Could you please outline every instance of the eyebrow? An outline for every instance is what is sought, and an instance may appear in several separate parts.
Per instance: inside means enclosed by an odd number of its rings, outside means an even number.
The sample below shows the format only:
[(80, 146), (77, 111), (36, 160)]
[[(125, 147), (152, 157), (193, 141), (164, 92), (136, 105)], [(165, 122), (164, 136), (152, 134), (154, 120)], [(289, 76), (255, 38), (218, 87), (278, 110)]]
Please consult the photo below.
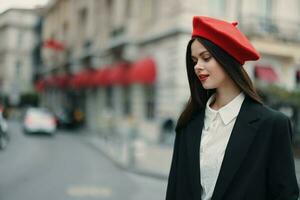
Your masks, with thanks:
[[(205, 53), (209, 51), (206, 50), (204, 52), (203, 50), (200, 54), (199, 52), (199, 56), (200, 56)], [(195, 56), (191, 55), (192, 58), (197, 58)]]

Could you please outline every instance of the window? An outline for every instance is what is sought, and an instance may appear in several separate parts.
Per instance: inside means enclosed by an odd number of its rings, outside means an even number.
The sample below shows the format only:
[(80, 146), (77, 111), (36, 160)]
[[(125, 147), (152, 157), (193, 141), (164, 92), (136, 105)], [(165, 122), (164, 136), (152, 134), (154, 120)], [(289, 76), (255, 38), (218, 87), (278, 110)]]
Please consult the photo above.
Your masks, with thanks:
[(123, 86), (123, 114), (126, 115), (130, 115), (132, 111), (130, 97), (131, 96), (130, 93), (130, 88), (129, 86), (125, 86), (124, 88)]
[(273, 5), (272, 4), (272, 0), (261, 0), (260, 3), (260, 11), (261, 15), (260, 19), (260, 23), (259, 25), (263, 28), (261, 29), (269, 33), (273, 33), (278, 32), (276, 25), (274, 22), (274, 21), (272, 18), (272, 9)]
[(159, 8), (158, 1), (154, 0), (145, 0), (144, 3), (143, 7), (143, 11), (142, 15), (144, 16), (146, 21), (153, 22), (157, 19), (159, 12)]
[(18, 34), (17, 38), (18, 37), (17, 39), (19, 48), (20, 47), (22, 47), (23, 37), (23, 32), (19, 31)]
[(19, 77), (21, 73), (20, 72), (21, 68), (21, 64), (18, 60), (16, 63), (16, 72), (15, 72), (17, 77)]
[(127, 19), (133, 16), (133, 1), (131, 0), (127, 0), (125, 8), (125, 13), (124, 17)]
[(113, 26), (113, 21), (114, 17), (113, 15), (114, 11), (113, 7), (114, 5), (114, 1), (112, 0), (106, 0), (105, 5), (105, 12), (106, 14), (104, 22), (105, 20), (105, 27), (107, 27), (107, 31), (110, 32), (111, 32), (111, 30)]
[(146, 110), (145, 115), (146, 113), (146, 118), (152, 120), (150, 119), (154, 119), (155, 115), (155, 86), (153, 85), (146, 85), (145, 87), (144, 85), (145, 97), (145, 106)]
[(260, 0), (260, 4), (261, 16), (264, 18), (269, 18), (271, 16), (272, 8), (272, 0)]
[(114, 105), (113, 104), (113, 90), (112, 86), (108, 86), (106, 89), (106, 106), (109, 108), (113, 109)]
[(80, 9), (78, 14), (79, 18), (78, 23), (78, 29), (80, 36), (79, 36), (81, 40), (84, 38), (85, 38), (87, 22), (87, 9), (85, 8), (81, 8), (83, 9)]
[(82, 8), (81, 10), (80, 8), (79, 15), (80, 24), (84, 26), (86, 22), (87, 16), (87, 9), (86, 8)]
[(68, 36), (69, 30), (69, 26), (68, 22), (65, 21), (62, 26), (63, 33), (63, 37), (67, 38)]
[(107, 8), (109, 12), (112, 12), (113, 1), (111, 0), (106, 0), (106, 2)]

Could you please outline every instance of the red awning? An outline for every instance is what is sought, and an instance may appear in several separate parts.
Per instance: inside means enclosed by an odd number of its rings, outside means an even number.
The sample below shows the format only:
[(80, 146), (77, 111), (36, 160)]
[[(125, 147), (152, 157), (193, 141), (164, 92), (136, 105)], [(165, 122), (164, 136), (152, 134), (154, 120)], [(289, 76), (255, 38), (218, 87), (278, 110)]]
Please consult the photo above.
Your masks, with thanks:
[(70, 81), (69, 85), (73, 88), (77, 89), (81, 88), (81, 84), (82, 74), (80, 73), (76, 74), (74, 74)]
[(129, 83), (128, 74), (129, 70), (129, 65), (126, 63), (116, 63), (111, 69), (108, 75), (107, 80), (108, 85), (125, 85)]
[(35, 82), (35, 87), (36, 91), (41, 92), (45, 90), (46, 85), (46, 81), (43, 79), (41, 79)]
[(49, 77), (44, 80), (45, 83), (44, 83), (46, 87), (53, 87), (66, 88), (69, 82), (70, 78), (68, 75), (56, 75), (58, 76), (53, 76)]
[(55, 85), (60, 88), (66, 88), (68, 85), (70, 78), (68, 75), (58, 75), (60, 76), (56, 76), (55, 79)]
[(75, 74), (73, 75), (72, 75), (69, 82), (69, 86), (72, 87), (76, 88), (77, 82), (76, 84), (77, 80), (77, 75)]
[(98, 71), (97, 69), (93, 75), (92, 74), (91, 81), (91, 85), (94, 86), (94, 87), (99, 85), (98, 79), (99, 80), (100, 79), (102, 75), (102, 70), (104, 69), (98, 69)]
[(65, 48), (64, 44), (56, 40), (52, 39), (47, 39), (49, 40), (45, 40), (43, 44), (43, 47), (52, 49), (56, 51), (63, 51)]
[(256, 65), (255, 68), (255, 77), (266, 82), (273, 83), (279, 80), (278, 76), (275, 71), (271, 66), (267, 65)]
[(45, 83), (46, 87), (51, 87), (55, 86), (55, 79), (52, 75), (51, 77), (47, 77), (45, 80)]
[(70, 78), (69, 85), (72, 87), (78, 89), (82, 88), (89, 87), (92, 85), (91, 79), (92, 75), (94, 72), (93, 70), (82, 70), (82, 71), (76, 74), (75, 73), (71, 79)]
[(109, 78), (110, 74), (112, 70), (111, 71), (111, 67), (103, 67), (99, 69), (94, 73), (94, 74), (91, 79), (92, 86), (104, 86), (109, 85), (111, 84)]
[(94, 72), (94, 70), (87, 70), (86, 72), (85, 70), (81, 76), (81, 80), (80, 83), (82, 87), (91, 87), (92, 85), (91, 78)]
[(155, 82), (156, 78), (156, 68), (155, 61), (151, 58), (145, 58), (140, 60), (139, 60), (134, 63), (129, 71), (128, 78), (131, 84), (132, 83), (151, 84), (152, 84)]

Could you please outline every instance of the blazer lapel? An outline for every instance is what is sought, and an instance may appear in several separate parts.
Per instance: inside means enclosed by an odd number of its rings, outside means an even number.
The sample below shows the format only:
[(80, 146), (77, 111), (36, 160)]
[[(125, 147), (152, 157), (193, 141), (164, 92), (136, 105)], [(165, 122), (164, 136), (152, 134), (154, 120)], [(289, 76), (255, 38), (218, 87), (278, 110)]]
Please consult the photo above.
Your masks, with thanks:
[(212, 200), (221, 200), (229, 185), (247, 153), (248, 149), (250, 146), (255, 136), (257, 127), (258, 116), (259, 116), (255, 108), (256, 103), (252, 102), (247, 96), (242, 105), (239, 115), (238, 115), (226, 148), (224, 157), (219, 174), (212, 198)]
[(188, 158), (188, 174), (190, 178), (191, 190), (193, 192), (193, 196), (195, 200), (197, 200), (201, 198), (201, 192), (200, 171), (200, 160), (199, 155), (200, 143), (203, 125), (204, 123), (204, 116), (205, 112), (203, 111), (195, 117), (191, 122), (189, 126), (187, 126), (185, 134), (186, 134), (186, 142)]

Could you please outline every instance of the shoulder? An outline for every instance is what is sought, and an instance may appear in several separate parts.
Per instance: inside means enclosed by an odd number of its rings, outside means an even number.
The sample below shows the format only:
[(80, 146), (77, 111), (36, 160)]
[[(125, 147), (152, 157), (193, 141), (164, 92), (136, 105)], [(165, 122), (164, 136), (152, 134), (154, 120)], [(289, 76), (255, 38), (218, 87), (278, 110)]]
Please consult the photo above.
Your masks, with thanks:
[(248, 116), (250, 115), (253, 120), (250, 122), (254, 127), (255, 125), (257, 132), (258, 130), (260, 136), (264, 137), (273, 138), (269, 141), (276, 141), (280, 143), (280, 141), (291, 139), (293, 134), (292, 132), (290, 119), (284, 114), (278, 111), (273, 109), (269, 106), (253, 102), (248, 108), (250, 108), (246, 110), (250, 112), (244, 113), (244, 114)]
[(268, 120), (272, 120), (278, 122), (286, 121), (290, 119), (286, 116), (286, 115), (279, 111), (273, 109), (266, 105), (261, 105), (261, 114), (264, 119)]
[(255, 114), (258, 118), (265, 120), (278, 121), (284, 121), (289, 119), (288, 117), (281, 112), (276, 110), (272, 108), (267, 105), (258, 103), (253, 101), (254, 100), (244, 99), (247, 101), (241, 106), (245, 106), (246, 105), (250, 107), (247, 110), (251, 112), (251, 114)]
[(259, 110), (258, 117), (259, 118), (260, 118), (259, 122), (259, 126), (264, 133), (268, 135), (267, 133), (269, 133), (274, 137), (278, 138), (280, 140), (285, 137), (292, 137), (292, 132), (290, 119), (284, 114), (283, 113), (273, 109), (266, 105), (261, 105), (257, 106), (257, 110)]

